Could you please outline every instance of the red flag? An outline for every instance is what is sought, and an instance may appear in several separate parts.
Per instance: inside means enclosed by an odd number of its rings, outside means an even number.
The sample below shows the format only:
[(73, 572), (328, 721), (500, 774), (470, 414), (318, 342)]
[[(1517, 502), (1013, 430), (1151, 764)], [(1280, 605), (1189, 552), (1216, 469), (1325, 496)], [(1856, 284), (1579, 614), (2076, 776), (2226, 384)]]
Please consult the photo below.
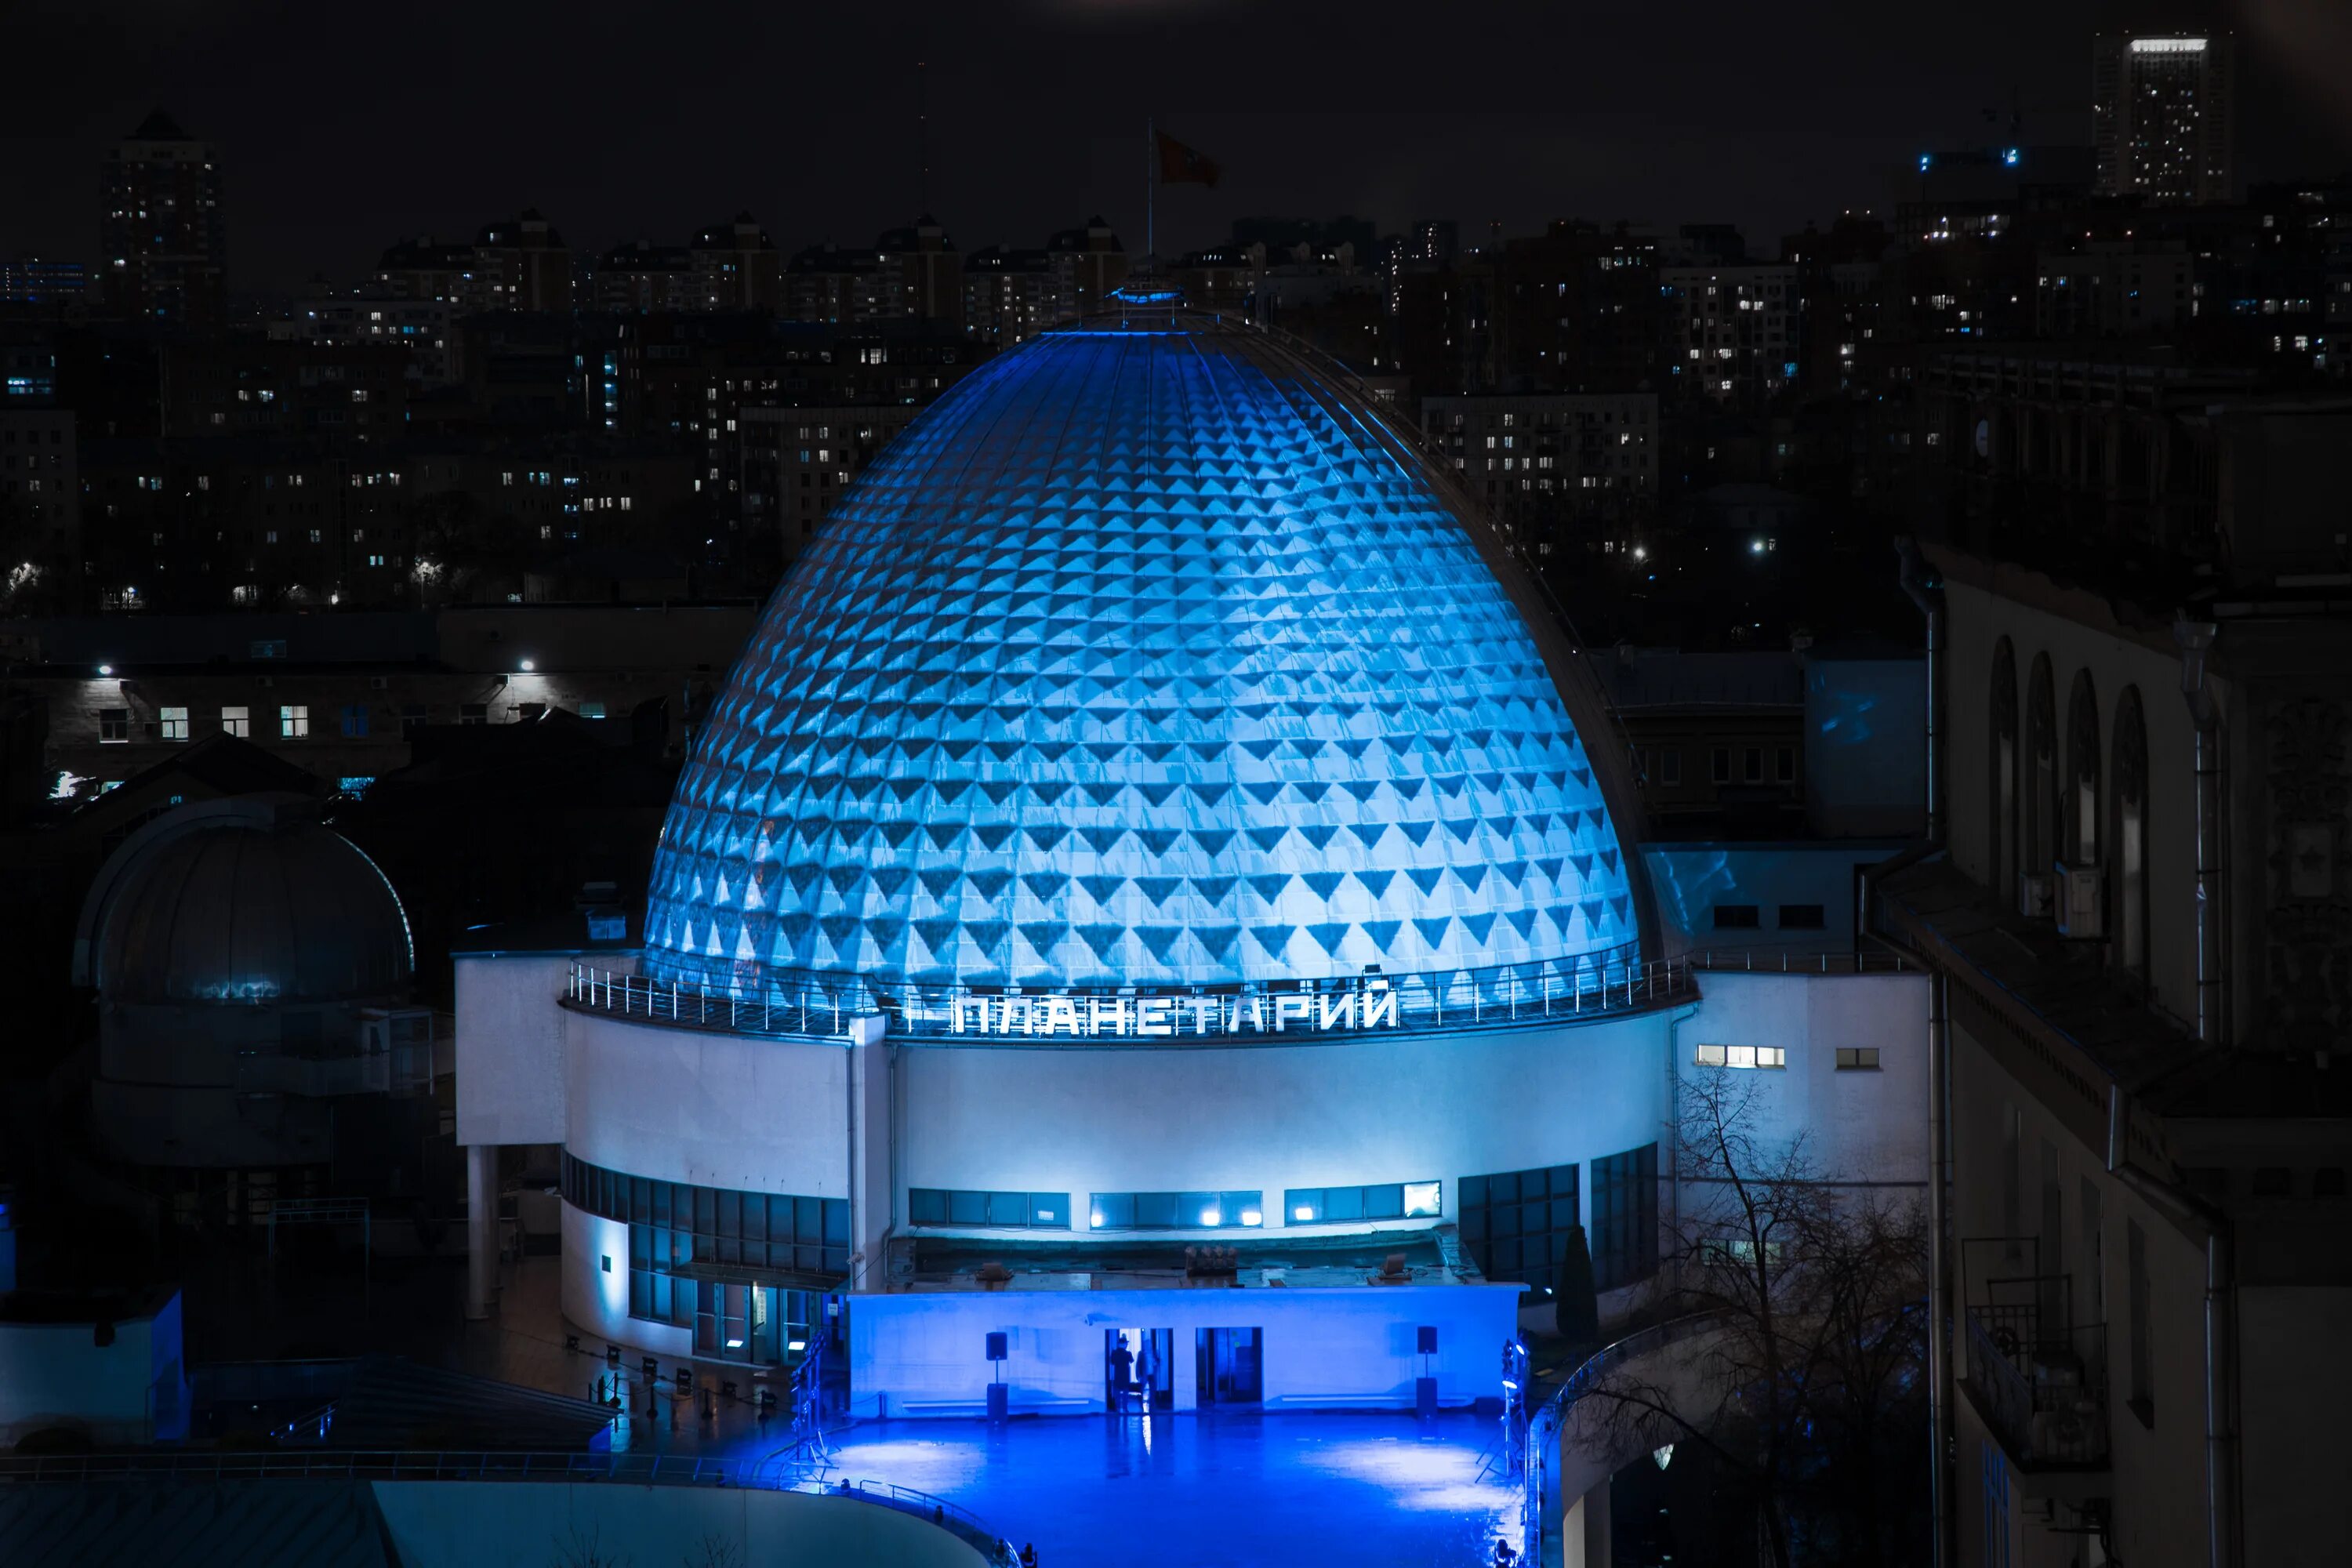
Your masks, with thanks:
[(1199, 152), (1163, 133), (1155, 132), (1159, 162), (1160, 184), (1195, 183), (1213, 187), (1217, 182), (1221, 172), (1218, 164)]

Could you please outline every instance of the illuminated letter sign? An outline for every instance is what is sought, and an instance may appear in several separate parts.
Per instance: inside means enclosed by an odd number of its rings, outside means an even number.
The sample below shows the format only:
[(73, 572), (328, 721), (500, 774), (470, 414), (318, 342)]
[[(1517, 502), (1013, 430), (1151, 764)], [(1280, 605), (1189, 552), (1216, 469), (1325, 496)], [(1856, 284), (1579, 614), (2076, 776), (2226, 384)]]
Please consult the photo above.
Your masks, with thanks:
[(997, 1037), (1034, 1036), (1110, 1038), (1313, 1032), (1355, 1032), (1400, 1026), (1396, 994), (1384, 980), (1373, 980), (1360, 989), (1322, 993), (1307, 990), (1230, 995), (1146, 995), (1080, 996), (1066, 994), (1003, 996), (957, 995), (949, 1005), (951, 1032)]

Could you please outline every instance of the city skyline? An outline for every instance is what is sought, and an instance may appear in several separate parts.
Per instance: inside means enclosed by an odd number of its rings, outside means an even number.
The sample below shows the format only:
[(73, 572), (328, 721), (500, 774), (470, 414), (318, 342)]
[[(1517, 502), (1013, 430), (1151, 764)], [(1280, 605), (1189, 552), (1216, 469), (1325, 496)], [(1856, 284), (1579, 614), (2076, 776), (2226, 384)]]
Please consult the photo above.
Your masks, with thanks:
[[(1143, 250), (1141, 116), (1150, 110), (1220, 159), (1225, 178), (1161, 202), (1162, 255), (1217, 241), (1234, 218), (1261, 212), (1367, 213), (1387, 232), (1428, 216), (1457, 217), (1467, 242), (1494, 224), (1528, 233), (1552, 218), (1732, 221), (1760, 241), (1886, 198), (1888, 174), (1922, 150), (2008, 142), (2089, 145), (2093, 36), (2104, 27), (2193, 26), (2209, 16), (2141, 17), (2075, 0), (2058, 16), (2011, 5), (1964, 37), (1921, 37), (1895, 71), (1876, 29), (1856, 26), (1758, 38), (1732, 21), (1675, 27), (1615, 16), (1568, 22), (1510, 7), (1415, 37), (1411, 51), (1381, 47), (1419, 19), (1354, 8), (1344, 28), (1301, 13), (1255, 17), (1222, 5), (1023, 9), (1052, 32), (1012, 45), (973, 18), (941, 15), (922, 37), (877, 37), (838, 18), (796, 18), (806, 42), (746, 17), (747, 47), (697, 60), (683, 43), (644, 39), (637, 89), (595, 85), (608, 47), (596, 35), (530, 37), (525, 13), (507, 13), (481, 46), (450, 58), (394, 40), (289, 35), (269, 7), (245, 7), (164, 31), (134, 11), (34, 16), (27, 47), (73, 64), (12, 94), (0, 138), (23, 195), (0, 221), (0, 253), (96, 258), (95, 167), (104, 150), (159, 106), (224, 153), (231, 284), (242, 292), (362, 275), (396, 240), (467, 236), (490, 217), (536, 206), (588, 251), (644, 238), (665, 244), (746, 209), (789, 251), (827, 241), (856, 247), (929, 206), (963, 247), (1023, 243), (1101, 213), (1134, 254)], [(2240, 43), (2239, 183), (2323, 175), (2352, 161), (2352, 121), (2298, 86), (2301, 63), (2344, 57), (2326, 21), (2283, 5), (2249, 17)], [(630, 102), (698, 71), (698, 110), (638, 123)], [(323, 97), (310, 86), (337, 48), (377, 55), (379, 69)], [(856, 70), (793, 70), (762, 81), (759, 63), (803, 46)], [(1789, 94), (1781, 84), (1818, 69), (1841, 85), (1836, 94)], [(449, 89), (422, 110), (404, 97), (443, 72)], [(2000, 40), (2031, 19), (2042, 46), (2020, 50)], [(919, 90), (929, 110), (928, 172), (915, 121)], [(1221, 33), (1245, 21), (1249, 47), (1225, 47)], [(1305, 89), (1287, 76), (1301, 62), (1319, 68)], [(152, 57), (168, 33), (170, 65)]]
[(1242, 1568), (1343, 1557), (1353, 1568), (2269, 1568), (2352, 1538), (2323, 1424), (2352, 1374), (2352, 0), (1990, 0), (1979, 8), (1033, 0), (987, 6), (297, 10), (283, 0), (26, 0), (0, 60), (0, 1536), (24, 1562), (860, 1568)]

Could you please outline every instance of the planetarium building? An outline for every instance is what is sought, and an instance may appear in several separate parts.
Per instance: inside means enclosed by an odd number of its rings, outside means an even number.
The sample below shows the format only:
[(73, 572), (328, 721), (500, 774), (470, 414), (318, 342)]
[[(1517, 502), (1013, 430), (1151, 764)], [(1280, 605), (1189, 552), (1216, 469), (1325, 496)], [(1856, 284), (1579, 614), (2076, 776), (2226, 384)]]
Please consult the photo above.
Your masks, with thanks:
[(485, 941), (459, 957), (460, 1133), (487, 1187), (496, 1144), (561, 1144), (566, 1316), (587, 1332), (661, 1355), (788, 1364), (820, 1325), (844, 1323), (855, 1400), (894, 1415), (978, 1412), (996, 1383), (1013, 1412), (1101, 1410), (1125, 1383), (1155, 1406), (1412, 1403), (1423, 1378), (1448, 1405), (1496, 1392), (1498, 1347), (1580, 1244), (1604, 1292), (1635, 1289), (1656, 1268), (1659, 1145), (1673, 1089), (1668, 1039), (1697, 1001), (1686, 969), (1658, 958), (1622, 744), (1584, 668), (1487, 525), (1371, 401), (1296, 350), (1139, 293), (1115, 317), (1043, 335), (982, 367), (915, 422), (846, 497), (768, 609), (700, 736), (665, 825), (641, 931), (562, 951)]

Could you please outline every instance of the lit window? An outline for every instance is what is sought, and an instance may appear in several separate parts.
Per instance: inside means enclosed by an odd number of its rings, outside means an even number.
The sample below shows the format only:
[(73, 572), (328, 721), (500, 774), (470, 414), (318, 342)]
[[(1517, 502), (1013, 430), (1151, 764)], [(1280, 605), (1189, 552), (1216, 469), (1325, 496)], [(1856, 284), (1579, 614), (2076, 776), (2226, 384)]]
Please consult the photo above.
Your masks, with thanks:
[(1700, 1044), (1696, 1047), (1695, 1062), (1696, 1066), (1749, 1069), (1783, 1069), (1786, 1066), (1786, 1047), (1735, 1045), (1718, 1045)]
[(282, 738), (290, 739), (307, 738), (310, 732), (310, 721), (307, 705), (286, 705), (280, 707), (280, 732)]
[(189, 738), (189, 710), (184, 707), (164, 707), (160, 710), (161, 738), (166, 741), (186, 742)]
[(250, 729), (249, 710), (243, 706), (223, 707), (220, 713), (223, 733), (238, 737), (249, 737)]

